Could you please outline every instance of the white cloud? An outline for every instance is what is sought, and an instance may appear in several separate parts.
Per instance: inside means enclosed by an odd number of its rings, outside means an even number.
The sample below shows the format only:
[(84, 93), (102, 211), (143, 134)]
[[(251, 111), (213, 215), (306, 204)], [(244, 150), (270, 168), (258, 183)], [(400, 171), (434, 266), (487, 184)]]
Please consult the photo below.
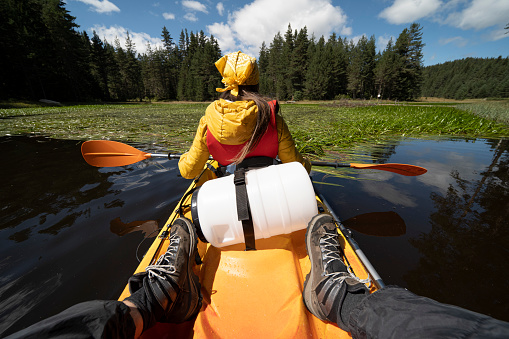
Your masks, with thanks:
[(376, 41), (377, 47), (377, 49), (380, 51), (384, 51), (387, 47), (388, 42), (392, 39), (393, 41), (393, 45), (396, 40), (394, 36), (388, 36), (386, 33), (385, 35), (377, 37), (377, 43)]
[(186, 20), (194, 22), (198, 21), (198, 19), (194, 13), (187, 13), (184, 15), (184, 19), (186, 19)]
[[(236, 49), (237, 45), (230, 27), (222, 23), (215, 23), (207, 27), (210, 34), (214, 36), (217, 40), (220, 47), (222, 51), (232, 51)], [(252, 55), (258, 55), (258, 53)]]
[[(447, 1), (439, 0), (393, 0), (392, 5), (384, 9), (379, 15), (380, 18), (386, 19), (389, 23), (396, 24), (405, 24), (413, 22), (426, 17), (435, 22), (448, 25), (465, 30), (473, 29), (478, 30), (496, 26), (504, 26), (509, 21), (509, 0), (451, 0)], [(497, 40), (503, 38), (498, 29), (485, 36), (487, 40)]]
[(161, 15), (165, 18), (163, 19), (170, 20), (174, 20), (175, 18), (175, 14), (171, 13), (164, 13)]
[(162, 47), (162, 42), (160, 38), (152, 38), (149, 34), (142, 32), (134, 32), (128, 29), (121, 26), (113, 26), (107, 27), (103, 25), (96, 25), (89, 29), (90, 36), (92, 35), (92, 31), (94, 30), (104, 43), (105, 40), (110, 44), (114, 45), (115, 40), (117, 37), (122, 47), (125, 48), (125, 42), (127, 35), (127, 31), (129, 31), (130, 38), (135, 45), (135, 50), (140, 54), (144, 54), (147, 50), (147, 43), (150, 43), (152, 50), (158, 47)]
[(444, 45), (452, 43), (453, 44), (458, 47), (463, 47), (469, 42), (465, 38), (458, 36), (450, 38), (446, 39), (440, 39), (439, 42), (440, 45)]
[(222, 2), (219, 2), (216, 6), (216, 8), (218, 12), (219, 15), (222, 16), (224, 12), (224, 6)]
[(378, 16), (385, 19), (390, 23), (395, 24), (402, 24), (411, 23), (425, 17), (432, 15), (439, 9), (443, 2), (439, 0), (395, 0), (393, 4), (389, 7), (384, 9)]
[(363, 34), (352, 37), (351, 40), (355, 46), (356, 45), (357, 45), (359, 41), (362, 37), (366, 37), (367, 39), (367, 36), (364, 32)]
[(465, 30), (469, 29), (473, 29), (477, 30), (497, 25), (505, 25), (509, 20), (509, 0), (472, 0), (464, 11), (451, 13), (445, 22), (454, 26)]
[(489, 33), (485, 38), (489, 41), (496, 41), (505, 38), (509, 38), (509, 35), (508, 30), (507, 30), (503, 28), (499, 28), (501, 29), (494, 30)]
[[(295, 0), (290, 3), (287, 1), (255, 0), (229, 15), (228, 19), (229, 27), (221, 23), (207, 26), (208, 31), (218, 38), (221, 50), (225, 53), (241, 49), (250, 55), (257, 56), (261, 45), (264, 40), (268, 47), (278, 32), (285, 33), (290, 22), (292, 30), (299, 30), (306, 26), (310, 37), (313, 32), (316, 37), (323, 36), (327, 37), (333, 32), (343, 35), (352, 35), (352, 28), (347, 25), (347, 16), (339, 6), (333, 6), (330, 0)], [(231, 38), (226, 35), (230, 34)]]
[(116, 5), (111, 2), (107, 0), (76, 0), (78, 1), (86, 4), (91, 6), (91, 8), (90, 9), (94, 11), (99, 13), (103, 13), (120, 12), (120, 10)]
[(362, 190), (372, 196), (383, 199), (393, 204), (402, 206), (411, 207), (417, 206), (414, 197), (398, 189), (393, 185), (387, 182), (395, 174), (380, 171), (371, 173), (365, 172), (359, 175), (360, 178), (369, 180), (362, 180)]
[(183, 0), (185, 1), (182, 1), (182, 5), (187, 9), (190, 10), (199, 11), (204, 13), (208, 13), (206, 6), (198, 1), (187, 0)]

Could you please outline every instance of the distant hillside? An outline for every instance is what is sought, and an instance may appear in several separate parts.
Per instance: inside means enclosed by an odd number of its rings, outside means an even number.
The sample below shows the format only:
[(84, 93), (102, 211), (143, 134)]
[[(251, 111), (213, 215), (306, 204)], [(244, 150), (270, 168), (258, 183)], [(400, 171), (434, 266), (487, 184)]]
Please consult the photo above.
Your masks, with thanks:
[(423, 69), (423, 82), (421, 92), (423, 97), (439, 97), (455, 99), (484, 98), (509, 98), (509, 58), (498, 57), (486, 59), (480, 58), (468, 58), (431, 66), (428, 66)]

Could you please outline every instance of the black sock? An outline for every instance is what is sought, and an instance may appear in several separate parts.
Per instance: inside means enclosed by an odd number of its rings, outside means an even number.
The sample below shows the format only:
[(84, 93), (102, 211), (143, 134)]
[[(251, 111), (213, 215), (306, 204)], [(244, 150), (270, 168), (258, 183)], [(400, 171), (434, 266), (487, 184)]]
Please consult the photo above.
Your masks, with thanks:
[(348, 327), (349, 325), (349, 318), (351, 313), (353, 309), (359, 305), (364, 299), (368, 293), (364, 289), (353, 292), (347, 292), (345, 298), (341, 307), (338, 311), (336, 317), (340, 317), (343, 323)]
[(350, 315), (353, 309), (358, 306), (361, 301), (369, 294), (368, 291), (363, 284), (348, 285), (345, 281), (340, 286), (341, 289), (334, 301), (330, 313), (327, 317), (327, 320), (337, 324), (342, 329), (349, 332), (348, 323)]
[(155, 325), (156, 322), (163, 318), (164, 314), (164, 311), (150, 291), (149, 286), (146, 286), (148, 277), (146, 275), (143, 280), (143, 285), (133, 293), (125, 300), (128, 300), (135, 304), (143, 319), (143, 331)]

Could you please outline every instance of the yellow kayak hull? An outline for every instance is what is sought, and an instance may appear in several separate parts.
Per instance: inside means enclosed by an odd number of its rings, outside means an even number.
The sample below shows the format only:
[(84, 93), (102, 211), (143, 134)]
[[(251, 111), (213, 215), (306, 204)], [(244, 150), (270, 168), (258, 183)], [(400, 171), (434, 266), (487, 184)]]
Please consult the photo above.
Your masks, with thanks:
[[(203, 263), (195, 268), (196, 273), (200, 278), (203, 301), (202, 307), (196, 318), (183, 324), (158, 324), (143, 334), (143, 338), (308, 338), (332, 337), (337, 338), (350, 338), (349, 334), (343, 331), (335, 324), (324, 322), (313, 316), (304, 305), (302, 295), (304, 281), (311, 268), (305, 245), (305, 229), (291, 234), (282, 235), (256, 241), (257, 251), (244, 251), (245, 245), (241, 244), (220, 248), (199, 241), (198, 250)], [(167, 250), (169, 239), (160, 239), (165, 225), (134, 273), (141, 272)], [(358, 277), (364, 279), (368, 277), (366, 269), (342, 233), (338, 229), (338, 236), (349, 263)], [(193, 182), (190, 189), (216, 177), (212, 172), (206, 168), (199, 180)], [(178, 206), (168, 220), (167, 225), (171, 224), (178, 215)], [(130, 295), (127, 285), (119, 299), (123, 300)], [(190, 196), (184, 195), (184, 205), (190, 204)], [(185, 208), (184, 215), (191, 220), (190, 210)], [(326, 212), (327, 210), (317, 196), (317, 202)], [(376, 287), (372, 283), (371, 292), (375, 291)]]

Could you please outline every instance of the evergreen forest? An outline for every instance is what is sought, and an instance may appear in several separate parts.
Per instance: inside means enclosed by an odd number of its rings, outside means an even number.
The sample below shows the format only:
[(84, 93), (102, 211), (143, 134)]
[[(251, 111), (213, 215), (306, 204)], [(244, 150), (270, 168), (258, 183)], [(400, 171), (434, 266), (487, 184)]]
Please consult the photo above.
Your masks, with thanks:
[(484, 59), (478, 58), (468, 58), (425, 67), (423, 74), (422, 97), (438, 97), (454, 99), (487, 98), (509, 98), (509, 58), (500, 57)]
[[(0, 99), (75, 101), (118, 101), (159, 100), (208, 101), (217, 97), (216, 87), (222, 87), (221, 78), (213, 63), (223, 55), (214, 36), (206, 36), (203, 31), (196, 32), (181, 31), (177, 41), (164, 26), (161, 32), (162, 47), (146, 46), (146, 52), (139, 54), (128, 32), (125, 41), (104, 41), (94, 31), (91, 37), (85, 31), (80, 31), (75, 19), (65, 8), (65, 2), (60, 0), (0, 0), (0, 93)], [(277, 33), (271, 42), (263, 43), (257, 56), (260, 69), (260, 92), (280, 100), (326, 100), (347, 98), (360, 99), (380, 98), (394, 100), (411, 100), (421, 96), (453, 98), (509, 97), (509, 58), (457, 60), (439, 65), (423, 67), (422, 27), (416, 22), (402, 31), (396, 41), (390, 40), (383, 51), (377, 53), (375, 36), (363, 36), (356, 42), (333, 34), (329, 37), (309, 35), (306, 27), (293, 31), (290, 25), (284, 35)]]

